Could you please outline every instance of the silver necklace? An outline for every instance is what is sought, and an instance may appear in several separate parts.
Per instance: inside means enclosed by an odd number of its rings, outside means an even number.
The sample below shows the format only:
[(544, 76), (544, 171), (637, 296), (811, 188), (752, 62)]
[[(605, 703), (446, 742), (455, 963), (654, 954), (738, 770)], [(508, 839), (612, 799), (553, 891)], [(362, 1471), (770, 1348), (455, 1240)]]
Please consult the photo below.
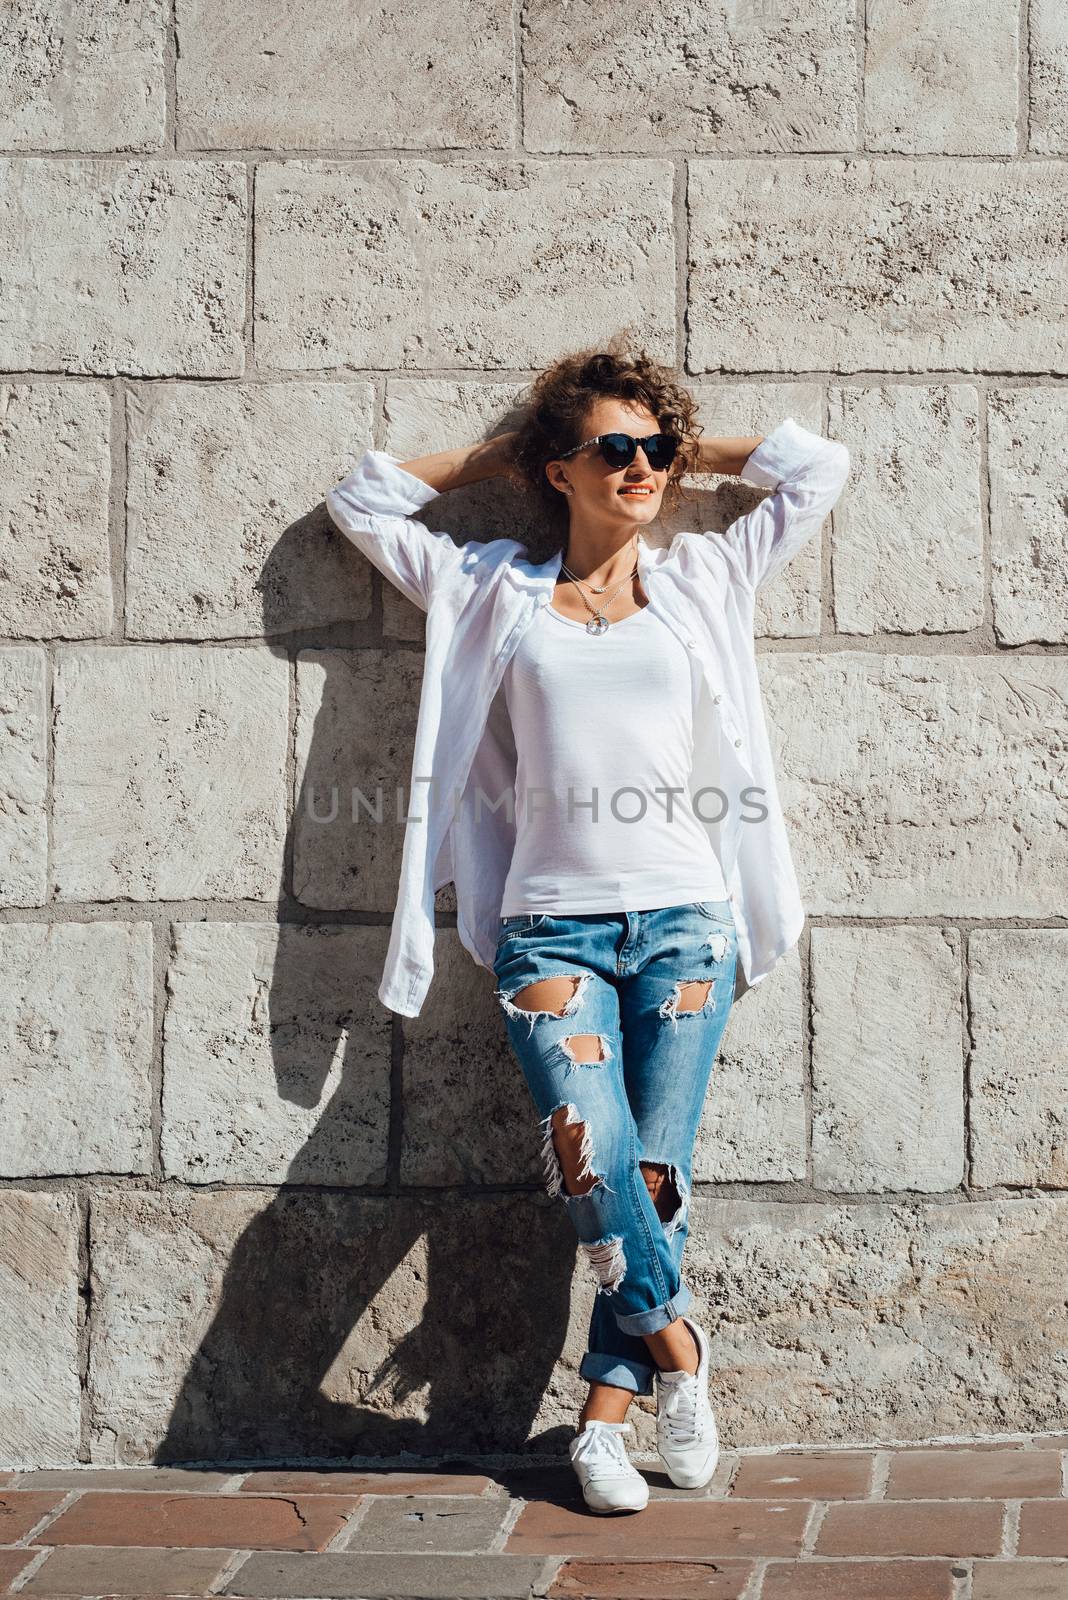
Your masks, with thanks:
[(638, 574), (639, 566), (636, 558), (633, 570), (613, 588), (610, 596), (599, 609), (591, 605), (583, 590), (587, 587), (595, 594), (606, 594), (610, 586), (606, 585), (601, 586), (589, 585), (579, 578), (561, 561), (561, 569), (577, 586), (584, 603), (592, 615), (585, 625), (586, 632), (594, 636), (599, 636), (608, 630), (610, 624), (605, 613), (610, 605), (624, 587)]

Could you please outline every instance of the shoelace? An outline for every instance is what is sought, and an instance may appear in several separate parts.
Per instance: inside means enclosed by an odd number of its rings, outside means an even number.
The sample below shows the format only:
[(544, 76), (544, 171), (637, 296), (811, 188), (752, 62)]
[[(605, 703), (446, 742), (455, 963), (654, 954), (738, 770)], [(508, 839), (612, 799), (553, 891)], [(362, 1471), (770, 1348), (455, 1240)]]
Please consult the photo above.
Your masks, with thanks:
[(627, 1421), (610, 1429), (594, 1428), (586, 1429), (581, 1437), (582, 1442), (574, 1454), (589, 1466), (610, 1465), (616, 1468), (627, 1465), (629, 1461), (623, 1442), (623, 1433), (633, 1433), (633, 1425)]
[(698, 1423), (698, 1404), (699, 1388), (696, 1375), (687, 1373), (682, 1377), (659, 1381), (668, 1390), (667, 1397), (660, 1410), (660, 1415), (664, 1422), (669, 1436), (674, 1443), (688, 1442), (704, 1436), (706, 1430), (702, 1426), (699, 1436)]

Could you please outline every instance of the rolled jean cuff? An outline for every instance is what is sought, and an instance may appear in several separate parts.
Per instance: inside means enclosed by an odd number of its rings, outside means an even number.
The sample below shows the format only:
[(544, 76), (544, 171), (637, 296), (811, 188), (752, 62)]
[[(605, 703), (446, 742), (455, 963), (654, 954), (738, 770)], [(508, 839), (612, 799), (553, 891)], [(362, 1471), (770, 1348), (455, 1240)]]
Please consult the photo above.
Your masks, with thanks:
[(659, 1331), (668, 1325), (689, 1308), (692, 1302), (692, 1294), (686, 1284), (682, 1284), (677, 1294), (665, 1303), (650, 1310), (631, 1314), (613, 1313), (618, 1326), (622, 1332), (641, 1336)]
[(580, 1362), (579, 1375), (588, 1381), (597, 1381), (630, 1390), (639, 1395), (652, 1395), (655, 1366), (646, 1365), (622, 1356), (587, 1351)]

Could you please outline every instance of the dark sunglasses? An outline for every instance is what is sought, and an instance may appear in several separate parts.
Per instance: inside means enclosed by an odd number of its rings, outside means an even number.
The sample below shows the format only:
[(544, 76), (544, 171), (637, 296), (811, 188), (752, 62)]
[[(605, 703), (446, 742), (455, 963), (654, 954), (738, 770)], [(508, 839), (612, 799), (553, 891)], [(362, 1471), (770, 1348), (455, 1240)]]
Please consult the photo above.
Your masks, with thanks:
[(638, 444), (643, 445), (650, 467), (654, 470), (663, 470), (670, 467), (678, 449), (679, 439), (661, 432), (639, 439), (622, 432), (611, 432), (594, 437), (560, 455), (557, 459), (565, 459), (588, 445), (597, 444), (604, 461), (615, 470), (625, 467), (634, 460)]

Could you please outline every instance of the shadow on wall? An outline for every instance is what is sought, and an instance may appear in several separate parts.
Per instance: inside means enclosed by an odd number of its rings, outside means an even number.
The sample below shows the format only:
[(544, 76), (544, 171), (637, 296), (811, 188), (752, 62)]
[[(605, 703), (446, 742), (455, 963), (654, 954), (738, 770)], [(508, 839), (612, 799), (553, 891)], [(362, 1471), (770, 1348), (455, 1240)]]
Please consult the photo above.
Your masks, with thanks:
[[(351, 785), (408, 789), (421, 671), (422, 615), (375, 574), (371, 619), (294, 634), (283, 598), (324, 545), (337, 539), (355, 569), (366, 559), (343, 540), (320, 505), (278, 541), (260, 577), (267, 640), (298, 665), (297, 793), (285, 849), (286, 881), (277, 909), (279, 925), (190, 922), (177, 928), (177, 944), (218, 974), (217, 1007), (202, 986), (168, 985), (165, 1069), (171, 1036), (188, 1052), (190, 1090), (165, 1168), (176, 1223), (173, 1323), (160, 1331), (160, 1364), (186, 1367), (165, 1432), (150, 1456), (157, 1462), (374, 1456), (565, 1448), (575, 1405), (562, 1401), (568, 1420), (531, 1439), (566, 1338), (576, 1241), (565, 1209), (543, 1193), (535, 1107), (509, 1047), (491, 973), (475, 965), (452, 932), (438, 926), (436, 984), (420, 1018), (401, 1021), (377, 999), (400, 863), (404, 827), (352, 825), (345, 812)], [(477, 490), (440, 501), (433, 526), (461, 527), (476, 514)], [(330, 827), (309, 820), (307, 801), (323, 815), (332, 783), (341, 791), (340, 815)], [(439, 907), (453, 905), (451, 885), (438, 894)], [(273, 1198), (255, 1185), (284, 1185)]]

